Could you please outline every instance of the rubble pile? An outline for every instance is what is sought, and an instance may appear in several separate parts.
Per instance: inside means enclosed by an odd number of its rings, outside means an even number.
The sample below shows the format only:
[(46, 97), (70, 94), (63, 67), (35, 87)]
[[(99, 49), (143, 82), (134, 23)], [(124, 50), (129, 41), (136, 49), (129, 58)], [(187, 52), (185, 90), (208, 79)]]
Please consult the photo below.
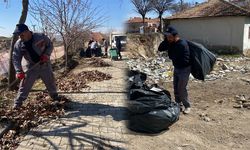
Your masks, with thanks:
[(223, 59), (221, 58), (217, 58), (217, 63), (214, 68), (214, 69), (210, 74), (206, 76), (206, 80), (213, 80), (220, 79), (224, 77), (226, 77), (227, 74), (231, 72), (236, 72), (244, 74), (250, 72), (250, 66), (245, 63), (246, 61), (250, 61), (250, 59), (246, 57), (240, 57), (236, 58), (227, 58)]
[(245, 108), (250, 109), (250, 97), (246, 98), (248, 97), (244, 95), (236, 95), (235, 98), (235, 100), (234, 100), (236, 104), (232, 107), (236, 108)]
[(173, 76), (173, 68), (170, 60), (166, 58), (162, 57), (153, 57), (155, 58), (145, 59), (141, 58), (137, 59), (132, 59), (128, 61), (127, 62), (128, 65), (130, 70), (137, 70), (141, 72), (146, 73), (148, 78), (147, 80), (149, 80), (152, 82), (157, 83), (161, 80), (167, 81), (171, 81)]
[[(128, 61), (127, 62), (128, 65), (130, 70), (137, 70), (139, 71), (147, 74), (149, 79), (155, 83), (157, 83), (161, 80), (165, 82), (168, 82), (173, 80), (173, 67), (171, 61), (171, 60), (166, 57), (163, 57), (158, 56), (148, 59), (139, 58), (137, 59), (132, 59)], [(250, 66), (243, 62), (250, 61), (250, 58), (244, 57), (239, 57), (237, 58), (229, 58), (221, 59), (223, 58), (218, 58), (216, 63), (213, 69), (210, 74), (206, 76), (205, 80), (207, 81), (211, 81), (224, 78), (228, 73), (233, 72), (238, 72), (243, 74), (248, 73), (250, 72)], [(191, 74), (190, 77), (191, 81), (197, 81)]]
[(20, 108), (15, 110), (11, 109), (0, 109), (1, 119), (0, 117), (0, 122), (8, 122), (10, 126), (11, 125), (12, 125), (11, 129), (7, 131), (0, 140), (0, 149), (15, 149), (20, 141), (22, 135), (28, 132), (30, 128), (34, 127), (40, 124), (46, 120), (50, 118), (57, 118), (63, 115), (64, 115), (64, 109), (65, 103), (69, 101), (66, 97), (61, 96), (60, 99), (59, 103), (55, 105), (53, 101), (49, 96), (48, 94), (44, 93), (40, 92), (42, 93), (37, 93), (35, 98), (27, 103), (28, 104), (24, 105)]
[(111, 79), (112, 77), (111, 75), (100, 72), (96, 70), (92, 71), (84, 71), (78, 74), (69, 74), (63, 78), (61, 79), (57, 79), (57, 86), (60, 91), (71, 92), (78, 92), (82, 90), (84, 88), (91, 88), (86, 84), (89, 82), (102, 81)]

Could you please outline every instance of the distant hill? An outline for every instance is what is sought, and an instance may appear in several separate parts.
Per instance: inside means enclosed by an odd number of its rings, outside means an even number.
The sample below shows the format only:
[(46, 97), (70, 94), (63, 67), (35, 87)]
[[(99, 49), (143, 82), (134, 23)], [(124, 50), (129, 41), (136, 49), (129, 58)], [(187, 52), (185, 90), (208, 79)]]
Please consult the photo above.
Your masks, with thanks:
[(0, 36), (0, 51), (5, 50), (10, 48), (11, 40), (11, 38)]
[(0, 36), (0, 40), (10, 40), (12, 38), (8, 37)]

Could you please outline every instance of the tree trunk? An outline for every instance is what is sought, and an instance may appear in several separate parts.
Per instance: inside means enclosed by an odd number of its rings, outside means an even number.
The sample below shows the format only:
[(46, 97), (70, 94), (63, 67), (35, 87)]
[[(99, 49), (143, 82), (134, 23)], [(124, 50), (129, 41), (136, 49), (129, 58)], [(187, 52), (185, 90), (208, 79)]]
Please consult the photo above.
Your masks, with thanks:
[(65, 65), (65, 72), (68, 68), (68, 54), (67, 45), (65, 41), (63, 41), (64, 49)]
[(181, 7), (180, 5), (181, 11), (181, 13), (184, 9), (184, 0), (180, 0), (180, 3)]
[(162, 18), (162, 14), (159, 14), (160, 24), (159, 23), (160, 28), (159, 26), (159, 31), (162, 32), (163, 30)]
[(143, 34), (145, 34), (145, 15), (142, 15), (143, 23)]
[[(8, 81), (8, 85), (12, 85), (10, 84), (16, 79), (15, 76), (15, 72), (14, 67), (12, 61), (12, 56), (14, 48), (15, 43), (18, 39), (18, 36), (14, 35), (13, 35), (11, 43), (11, 48), (9, 54), (9, 68)], [(29, 0), (22, 0), (22, 12), (18, 23), (25, 23), (27, 17), (28, 9)], [(17, 84), (14, 85), (10, 87), (9, 86), (9, 90), (14, 90), (17, 86)]]

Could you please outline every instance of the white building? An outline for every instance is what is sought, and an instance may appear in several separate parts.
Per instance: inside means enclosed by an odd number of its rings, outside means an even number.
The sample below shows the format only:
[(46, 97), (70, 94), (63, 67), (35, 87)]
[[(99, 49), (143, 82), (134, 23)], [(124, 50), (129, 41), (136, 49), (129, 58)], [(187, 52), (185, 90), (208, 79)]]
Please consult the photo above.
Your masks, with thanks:
[(165, 19), (165, 25), (171, 25), (177, 29), (181, 37), (198, 42), (203, 44), (210, 49), (218, 53), (242, 53), (246, 55), (250, 55), (250, 12), (230, 2), (223, 0), (210, 0), (210, 1), (200, 4), (194, 7)]
[[(140, 33), (147, 32), (145, 33), (153, 32), (157, 32), (159, 25), (160, 21), (159, 18), (155, 18), (153, 19), (149, 18), (145, 18), (144, 22), (145, 22), (143, 26), (143, 19), (140, 17), (133, 17), (126, 21), (125, 26), (126, 24), (126, 32), (129, 33)], [(145, 24), (145, 28), (144, 30), (144, 26)]]

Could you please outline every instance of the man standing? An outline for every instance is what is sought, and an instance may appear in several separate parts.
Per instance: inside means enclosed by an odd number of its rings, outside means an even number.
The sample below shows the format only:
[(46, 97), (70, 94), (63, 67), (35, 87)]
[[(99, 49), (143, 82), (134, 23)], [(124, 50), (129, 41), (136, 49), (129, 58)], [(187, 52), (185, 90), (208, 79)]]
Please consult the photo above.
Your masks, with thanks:
[(93, 38), (91, 43), (90, 43), (91, 57), (96, 56), (97, 43)]
[(102, 45), (104, 48), (106, 58), (107, 57), (108, 43), (106, 39), (104, 38), (102, 39), (103, 43)]
[(116, 37), (116, 43), (117, 53), (120, 58), (121, 59), (122, 59), (121, 52), (122, 44), (121, 46), (121, 41), (119, 37)]
[(169, 26), (164, 34), (164, 40), (160, 45), (158, 49), (159, 51), (163, 51), (167, 49), (169, 58), (171, 59), (174, 67), (174, 79), (173, 83), (174, 85), (174, 89), (175, 101), (180, 104), (180, 106), (183, 104), (185, 108), (183, 112), (185, 114), (189, 114), (191, 110), (191, 106), (188, 97), (187, 86), (191, 70), (190, 61), (190, 54), (189, 47), (186, 40), (180, 38), (176, 29), (170, 26)]
[[(13, 34), (19, 35), (19, 40), (15, 44), (13, 54), (13, 64), (16, 71), (16, 77), (21, 80), (19, 88), (18, 94), (14, 102), (14, 109), (18, 108), (22, 105), (23, 101), (27, 99), (29, 93), (36, 79), (41, 78), (45, 85), (50, 95), (53, 100), (58, 100), (58, 95), (55, 82), (50, 60), (50, 56), (53, 49), (53, 45), (48, 37), (41, 33), (35, 33), (31, 32), (25, 24), (17, 24), (15, 30)], [(22, 58), (25, 58), (28, 64), (27, 65), (28, 70), (25, 75), (21, 64)]]

